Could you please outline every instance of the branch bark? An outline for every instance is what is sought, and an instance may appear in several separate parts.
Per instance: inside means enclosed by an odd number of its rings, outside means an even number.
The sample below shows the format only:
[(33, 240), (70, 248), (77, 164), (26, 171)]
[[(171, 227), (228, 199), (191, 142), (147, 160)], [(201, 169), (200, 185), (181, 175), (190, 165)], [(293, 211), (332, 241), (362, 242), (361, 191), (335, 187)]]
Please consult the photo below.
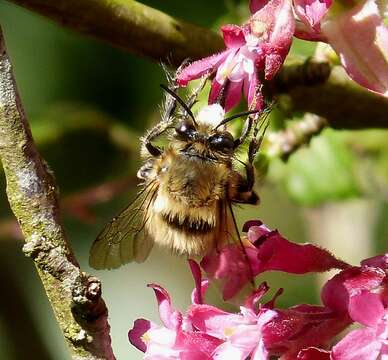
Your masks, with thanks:
[(291, 112), (309, 112), (325, 118), (331, 127), (341, 129), (388, 128), (388, 98), (372, 93), (351, 80), (341, 66), (330, 67), (326, 64), (307, 61), (285, 66), (276, 81), (276, 92), (280, 97), (279, 105), (285, 110)]
[(115, 46), (158, 61), (162, 61), (177, 66), (186, 58), (200, 58), (223, 48), (223, 41), (219, 35), (211, 31), (172, 17), (162, 12), (132, 0), (10, 0), (13, 2), (48, 17), (61, 25), (108, 42)]
[[(132, 0), (8, 0), (43, 15), (57, 22), (61, 25), (108, 42), (113, 45), (147, 57), (157, 61), (162, 61), (178, 66), (186, 57), (194, 60), (217, 52), (224, 46), (220, 35), (208, 30), (174, 18), (164, 13)], [(344, 74), (341, 68), (337, 66), (327, 73), (327, 77), (318, 82), (311, 76), (315, 74), (315, 70), (321, 71), (323, 66), (312, 64), (308, 65), (299, 63), (295, 65), (285, 65), (280, 76), (283, 85), (274, 91), (278, 93), (287, 93), (287, 108), (291, 111), (311, 112), (326, 118), (332, 127), (351, 129), (359, 128), (388, 127), (388, 99), (369, 92), (354, 83)]]
[(36, 149), (26, 117), (23, 111), (12, 72), (12, 67), (6, 52), (4, 40), (0, 28), (0, 155), (7, 182), (7, 194), (12, 209), (19, 223), (25, 238), (24, 252), (34, 260), (36, 267), (68, 346), (73, 359), (82, 360), (108, 359), (114, 360), (109, 332), (110, 328), (107, 319), (107, 309), (101, 295), (101, 284), (99, 280), (82, 272), (72, 252), (59, 219), (58, 204), (56, 186), (52, 174)]

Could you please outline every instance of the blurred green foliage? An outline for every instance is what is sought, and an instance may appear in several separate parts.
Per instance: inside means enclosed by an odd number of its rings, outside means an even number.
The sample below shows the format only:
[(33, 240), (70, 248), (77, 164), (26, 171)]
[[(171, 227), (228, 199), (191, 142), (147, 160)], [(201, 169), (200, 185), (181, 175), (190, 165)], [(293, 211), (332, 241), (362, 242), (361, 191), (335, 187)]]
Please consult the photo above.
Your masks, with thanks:
[(355, 157), (347, 146), (343, 142), (340, 136), (333, 131), (327, 130), (320, 136), (313, 139), (308, 148), (301, 149), (291, 156), (286, 167), (284, 177), (284, 185), (290, 197), (299, 203), (305, 205), (316, 205), (326, 201), (334, 201), (354, 197), (360, 194), (359, 188), (355, 178)]
[[(64, 197), (117, 178), (134, 176), (139, 164), (138, 137), (150, 124), (158, 119), (158, 108), (162, 95), (159, 84), (165, 81), (161, 66), (61, 28), (48, 20), (5, 2), (0, 2), (0, 17), (24, 106), (32, 127), (34, 137), (42, 154), (55, 174), (61, 193)], [(328, 201), (341, 200), (368, 195), (375, 200), (378, 211), (377, 225), (374, 231), (374, 250), (385, 251), (388, 227), (385, 223), (387, 212), (388, 152), (385, 132), (337, 132), (330, 130), (312, 140), (311, 144), (293, 154), (287, 163), (266, 158), (264, 145), (263, 152), (256, 163), (260, 174), (270, 173), (266, 185), (260, 192), (262, 204), (259, 208), (246, 206), (238, 210), (240, 224), (250, 218), (262, 218), (270, 227), (277, 228), (286, 236), (295, 241), (308, 241), (306, 220), (300, 205), (318, 205)], [(87, 262), (89, 246), (101, 228), (120, 208), (126, 205), (137, 189), (135, 185), (110, 202), (93, 207), (96, 222), (86, 223), (67, 211), (64, 216), (66, 229), (82, 268), (96, 274), (103, 280), (104, 297), (109, 307), (114, 349), (119, 360), (140, 358), (139, 353), (128, 344), (127, 332), (135, 318), (147, 317), (157, 321), (158, 317), (152, 292), (144, 286), (149, 282), (159, 282), (169, 289), (177, 307), (182, 309), (187, 306), (193, 284), (184, 259), (174, 257), (162, 250), (156, 249), (149, 260), (143, 265), (132, 264), (113, 272), (96, 272), (88, 268)], [(29, 259), (24, 258), (21, 251), (22, 243), (10, 238), (9, 233), (2, 234), (2, 221), (8, 221), (11, 216), (4, 191), (0, 191), (0, 274), (1, 278), (0, 335), (0, 359), (67, 359), (67, 353), (47, 300)], [(149, 0), (144, 3), (191, 22), (216, 29), (222, 23), (239, 22), (247, 16), (247, 1), (219, 0), (208, 1), (199, 0), (190, 5), (189, 12), (187, 2), (174, 0), (159, 1)], [(287, 306), (302, 302), (318, 302), (314, 276), (286, 276), (282, 274), (266, 274), (261, 277), (268, 281), (274, 291), (279, 287), (285, 287), (286, 292), (279, 300), (279, 304)], [(312, 56), (315, 45), (296, 40), (291, 51), (293, 55)], [(273, 112), (270, 131), (287, 127), (288, 117), (284, 114)], [(217, 292), (213, 289), (209, 300), (219, 301)], [(237, 132), (241, 129), (241, 123), (235, 122), (233, 130)], [(5, 189), (5, 179), (0, 176), (0, 189)]]

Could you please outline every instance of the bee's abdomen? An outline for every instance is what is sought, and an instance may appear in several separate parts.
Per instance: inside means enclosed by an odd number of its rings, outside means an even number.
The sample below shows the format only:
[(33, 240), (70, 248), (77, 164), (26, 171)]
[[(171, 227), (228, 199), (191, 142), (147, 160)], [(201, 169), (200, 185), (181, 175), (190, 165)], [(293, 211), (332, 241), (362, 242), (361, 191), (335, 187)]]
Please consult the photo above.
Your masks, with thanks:
[(214, 224), (203, 219), (199, 218), (194, 219), (190, 217), (184, 217), (177, 215), (166, 214), (162, 214), (162, 219), (171, 227), (177, 230), (188, 233), (193, 234), (205, 234), (211, 232), (214, 228)]

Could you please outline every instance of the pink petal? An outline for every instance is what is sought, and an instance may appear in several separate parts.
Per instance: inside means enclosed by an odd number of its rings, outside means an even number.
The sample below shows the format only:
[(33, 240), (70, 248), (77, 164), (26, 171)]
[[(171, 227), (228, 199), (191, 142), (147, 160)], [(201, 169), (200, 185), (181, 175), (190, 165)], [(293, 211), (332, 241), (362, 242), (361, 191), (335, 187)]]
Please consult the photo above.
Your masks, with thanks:
[(188, 261), (195, 283), (195, 288), (192, 293), (191, 297), (193, 305), (194, 304), (203, 304), (203, 298), (209, 285), (209, 281), (207, 280), (202, 281), (202, 275), (201, 270), (198, 264), (198, 263), (193, 260), (189, 259)]
[(205, 333), (199, 332), (191, 332), (179, 331), (177, 334), (175, 348), (183, 350), (180, 356), (181, 360), (185, 359), (190, 360), (201, 360), (212, 359), (211, 355), (216, 348), (222, 343), (222, 340)]
[(282, 355), (282, 359), (296, 359), (300, 350), (310, 347), (318, 347), (325, 346), (337, 335), (349, 325), (351, 321), (346, 315), (340, 314), (336, 314), (324, 307), (307, 305), (301, 305), (285, 310), (277, 310), (277, 316), (263, 327), (264, 343), (271, 354)]
[(151, 322), (147, 320), (143, 319), (138, 319), (136, 320), (135, 320), (133, 328), (128, 332), (128, 338), (131, 344), (133, 345), (141, 351), (144, 352), (146, 351), (147, 347), (146, 345), (141, 338), (151, 327)]
[(307, 26), (303, 23), (299, 21), (295, 21), (295, 27), (294, 36), (300, 39), (310, 41), (318, 41), (327, 42), (327, 38), (322, 34), (320, 30), (319, 31), (311, 30), (311, 28)]
[(292, 38), (294, 33), (295, 28), (295, 24), (293, 10), (291, 3), (291, 1), (285, 0), (272, 0), (272, 10), (268, 9), (267, 11), (272, 13), (273, 20), (273, 25), (272, 30), (269, 37), (270, 43), (273, 47), (272, 51), (278, 52), (284, 59), (288, 53), (290, 47), (292, 42)]
[(235, 82), (229, 81), (226, 86), (225, 93), (225, 105), (224, 107), (226, 112), (233, 108), (235, 106), (240, 102), (242, 89), (243, 82)]
[(242, 28), (236, 25), (225, 25), (221, 27), (221, 30), (223, 34), (224, 42), (228, 49), (229, 48), (233, 48), (235, 49), (241, 47), (246, 44), (244, 33)]
[(258, 304), (260, 299), (268, 292), (269, 288), (266, 282), (262, 282), (259, 287), (250, 294), (245, 301), (244, 304), (245, 307), (252, 310), (252, 311), (257, 312), (258, 310)]
[(190, 309), (188, 316), (194, 327), (200, 331), (208, 334), (215, 337), (220, 338), (225, 338), (225, 329), (234, 327), (238, 324), (245, 321), (240, 315), (234, 314), (229, 313), (221, 310), (213, 306), (207, 305), (193, 305)]
[(270, 0), (250, 0), (249, 5), (250, 11), (253, 15), (255, 13), (264, 7), (269, 1)]
[[(244, 81), (244, 93), (247, 100), (248, 105), (249, 109), (256, 110), (262, 109), (264, 105), (264, 101), (263, 96), (261, 92), (260, 85), (261, 85), (258, 79), (258, 75), (255, 71), (250, 78), (249, 77), (248, 81)], [(251, 106), (254, 101), (255, 101), (255, 103), (254, 107)]]
[(231, 359), (236, 360), (247, 360), (247, 355), (245, 350), (235, 346), (229, 342), (226, 342), (222, 344), (215, 350), (214, 357), (215, 360), (227, 360)]
[(251, 355), (250, 359), (266, 359), (268, 354), (262, 341), (261, 336), (261, 330), (263, 326), (277, 316), (277, 312), (270, 310), (264, 310), (259, 313), (259, 315), (255, 315), (251, 310), (242, 307), (240, 317), (233, 319), (230, 315), (229, 317), (233, 320), (223, 328), (223, 334), (231, 333), (230, 334), (225, 343), (220, 346), (215, 352), (215, 359), (238, 359), (245, 360)]
[(189, 81), (200, 78), (207, 73), (214, 71), (218, 67), (220, 63), (225, 60), (229, 53), (229, 50), (227, 50), (222, 52), (205, 58), (194, 62), (190, 64), (181, 70), (177, 77), (177, 81), (180, 86), (186, 86)]
[(385, 273), (380, 268), (362, 267), (352, 267), (342, 271), (327, 282), (322, 289), (321, 296), (322, 302), (328, 307), (334, 311), (339, 312), (347, 312), (349, 304), (349, 298), (359, 293), (364, 290), (369, 291), (380, 286), (385, 277)]
[(330, 352), (320, 349), (313, 347), (312, 347), (305, 349), (301, 350), (298, 354), (297, 360), (330, 360)]
[(275, 304), (278, 297), (283, 294), (284, 291), (283, 288), (279, 288), (273, 296), (271, 300), (270, 300), (266, 303), (264, 305), (265, 308), (271, 309), (275, 308)]
[(294, 9), (296, 14), (299, 18), (302, 21), (312, 30), (320, 30), (320, 23), (322, 19), (326, 14), (328, 10), (332, 3), (332, 0), (294, 0)]
[[(250, 263), (246, 262), (246, 257), (240, 245), (232, 244), (232, 245), (224, 247), (217, 251), (214, 251), (203, 258), (200, 264), (210, 280), (216, 280), (220, 282), (220, 286), (222, 290), (223, 300), (231, 300), (235, 295), (251, 281), (253, 269), (250, 269)], [(253, 246), (246, 250), (247, 252), (247, 256), (253, 259), (256, 257), (256, 250)]]
[(272, 79), (277, 73), (280, 69), (284, 61), (284, 57), (278, 54), (274, 53), (270, 54), (268, 54), (265, 59), (265, 79), (268, 80), (272, 80)]
[(290, 49), (295, 28), (295, 24), (291, 1), (285, 0), (270, 0), (266, 5), (253, 15), (250, 20), (251, 33), (261, 40), (260, 48), (265, 58), (265, 77), (268, 81), (273, 78), (279, 70)]
[(159, 308), (159, 314), (162, 321), (165, 327), (169, 329), (175, 330), (181, 324), (182, 320), (182, 316), (180, 313), (173, 310), (168, 292), (162, 287), (156, 284), (149, 284), (148, 287), (150, 287), (154, 290), (157, 300)]
[(376, 327), (379, 320), (381, 320), (384, 315), (385, 311), (381, 298), (379, 294), (372, 293), (364, 291), (359, 294), (350, 297), (349, 306), (349, 314), (351, 318), (355, 321), (367, 326)]
[(375, 334), (375, 330), (368, 328), (357, 330), (351, 332), (337, 344), (333, 347), (332, 352), (332, 360), (376, 360), (380, 352), (382, 344), (378, 341), (376, 341)]
[(368, 266), (376, 267), (380, 268), (384, 270), (388, 270), (388, 254), (383, 254), (385, 255), (380, 255), (370, 258), (366, 259), (361, 262), (361, 265)]
[(221, 100), (220, 97), (222, 91), (224, 87), (222, 83), (221, 85), (216, 79), (213, 79), (212, 83), (208, 100), (209, 105), (216, 103), (217, 103)]
[(251, 227), (248, 232), (248, 237), (254, 244), (258, 251), (256, 262), (251, 266), (257, 269), (255, 275), (265, 271), (274, 270), (297, 274), (303, 274), (309, 272), (322, 272), (337, 268), (345, 268), (349, 265), (342, 261), (337, 259), (326, 250), (311, 244), (298, 244), (290, 242), (284, 238), (276, 231), (267, 232), (265, 235), (260, 235), (264, 232), (262, 227)]
[(378, 6), (374, 0), (366, 0), (359, 3), (351, 9), (344, 11), (341, 15), (333, 16), (322, 24), (322, 31), (327, 38), (329, 43), (338, 54), (345, 69), (351, 78), (362, 86), (370, 90), (388, 97), (388, 30), (380, 16)]
[(232, 298), (243, 288), (248, 284), (252, 277), (266, 271), (274, 270), (298, 274), (303, 274), (309, 272), (321, 272), (336, 268), (345, 268), (349, 265), (337, 259), (327, 251), (311, 244), (305, 244), (305, 245), (293, 243), (285, 239), (276, 231), (271, 231), (263, 225), (257, 226), (250, 226), (246, 225), (243, 230), (248, 230), (248, 238), (254, 244), (249, 246), (245, 246), (245, 255), (239, 245), (235, 244), (229, 245), (224, 247), (219, 250), (205, 256), (201, 262), (201, 266), (206, 272), (209, 279), (213, 279), (220, 280), (224, 300), (228, 300)]
[(266, 360), (270, 358), (269, 356), (269, 352), (268, 351), (265, 347), (263, 340), (261, 339), (259, 343), (251, 357), (251, 360)]

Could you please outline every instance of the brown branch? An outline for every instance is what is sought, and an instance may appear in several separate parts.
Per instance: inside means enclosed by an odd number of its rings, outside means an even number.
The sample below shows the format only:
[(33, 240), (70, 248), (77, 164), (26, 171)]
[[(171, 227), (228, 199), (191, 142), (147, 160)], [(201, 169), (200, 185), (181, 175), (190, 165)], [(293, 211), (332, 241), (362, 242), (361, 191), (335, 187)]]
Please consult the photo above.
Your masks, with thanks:
[(307, 61), (284, 67), (277, 80), (276, 92), (281, 95), (279, 103), (282, 108), (290, 112), (310, 112), (327, 119), (329, 125), (334, 128), (341, 129), (388, 128), (388, 98), (373, 93), (351, 81), (341, 66), (335, 66), (331, 68), (326, 64)]
[[(177, 66), (186, 58), (197, 59), (219, 51), (223, 48), (223, 42), (219, 34), (174, 18), (162, 12), (131, 0), (8, 0), (50, 18), (64, 26), (108, 42), (111, 44), (158, 61), (162, 60)], [(388, 99), (369, 92), (357, 85), (346, 76), (340, 67), (334, 67), (332, 72), (330, 66), (312, 63), (308, 64), (299, 62), (294, 65), (285, 65), (280, 76), (281, 88), (274, 87), (277, 93), (287, 93), (287, 101), (283, 101), (289, 111), (311, 112), (326, 118), (332, 127), (352, 129), (357, 128), (388, 127)]]
[(178, 66), (185, 58), (200, 58), (223, 48), (223, 42), (219, 35), (211, 31), (172, 17), (162, 12), (132, 0), (10, 0), (15, 3), (46, 16), (64, 26), (108, 42), (113, 45), (150, 58), (159, 61), (163, 61)]
[(0, 30), (0, 156), (7, 182), (7, 194), (12, 209), (22, 229), (25, 239), (24, 252), (33, 259), (59, 324), (62, 330), (73, 359), (106, 359), (111, 360), (115, 359), (112, 351), (107, 318), (107, 309), (101, 297), (101, 285), (99, 280), (82, 272), (66, 239), (59, 217), (56, 188), (53, 177), (36, 149), (26, 117), (23, 111), (13, 76), (11, 64), (6, 52), (4, 40)]

